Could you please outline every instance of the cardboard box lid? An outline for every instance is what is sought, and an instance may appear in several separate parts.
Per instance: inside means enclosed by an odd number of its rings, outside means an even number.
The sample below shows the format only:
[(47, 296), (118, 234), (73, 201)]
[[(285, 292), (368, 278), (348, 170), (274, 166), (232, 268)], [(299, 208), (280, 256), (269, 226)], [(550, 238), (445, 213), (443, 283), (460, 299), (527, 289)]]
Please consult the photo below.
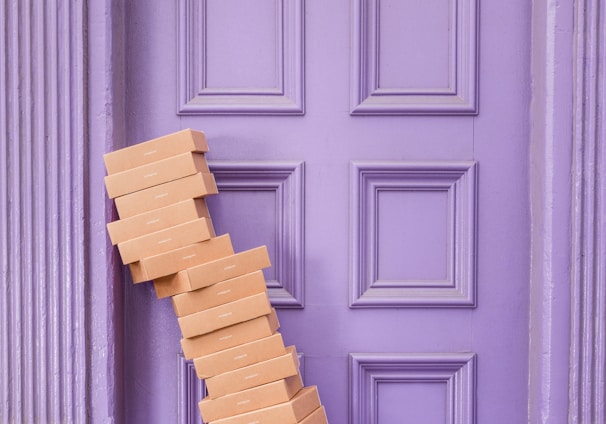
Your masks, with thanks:
[(234, 393), (215, 399), (205, 398), (199, 402), (199, 408), (202, 416), (205, 422), (209, 422), (241, 414), (285, 402), (289, 401), (303, 386), (303, 384), (300, 373), (290, 377)]
[(303, 387), (292, 399), (286, 402), (249, 412), (239, 415), (218, 420), (212, 422), (209, 424), (249, 424), (253, 423), (264, 424), (297, 424), (306, 417), (321, 406), (319, 397), (316, 386)]
[(197, 173), (182, 178), (147, 188), (139, 191), (115, 198), (114, 203), (118, 212), (120, 219), (127, 218), (189, 199), (198, 198), (219, 193), (212, 173)]
[(205, 135), (203, 132), (190, 129), (186, 129), (177, 132), (143, 142), (105, 154), (103, 157), (108, 174), (112, 174), (143, 165), (182, 153), (189, 152), (208, 152), (208, 147)]
[(250, 320), (271, 313), (272, 308), (267, 293), (263, 292), (252, 296), (247, 297), (202, 311), (198, 312), (178, 318), (178, 323), (184, 338), (188, 338), (207, 333), (242, 322)]
[(127, 218), (117, 220), (107, 224), (107, 228), (111, 241), (113, 245), (167, 228), (199, 218), (205, 217), (210, 219), (210, 215), (204, 198), (199, 198), (195, 199), (189, 199)]
[(204, 287), (218, 282), (266, 268), (271, 266), (271, 264), (266, 246), (262, 246), (237, 253), (231, 256), (226, 257), (188, 269), (189, 278), (193, 289)]
[(281, 334), (278, 332), (270, 336), (217, 352), (194, 359), (194, 365), (198, 378), (203, 379), (227, 372), (286, 354), (286, 349)]
[(314, 411), (309, 415), (299, 422), (299, 424), (328, 424), (328, 422), (324, 406), (321, 406)]
[(202, 335), (191, 338), (185, 338), (181, 339), (181, 344), (184, 355), (188, 360), (242, 344), (254, 340), (272, 335), (277, 331), (280, 325), (275, 309), (273, 307), (270, 314), (224, 328)]
[(130, 265), (131, 273), (136, 266), (137, 272), (141, 271), (141, 276), (146, 278), (142, 281), (146, 281), (173, 274), (191, 267), (226, 256), (234, 254), (233, 248), (229, 234), (225, 234), (210, 239), (179, 248), (160, 254), (145, 258)]
[(189, 152), (175, 156), (141, 166), (105, 176), (104, 179), (106, 190), (109, 198), (114, 198), (138, 191), (164, 183), (178, 179), (197, 173), (210, 173), (209, 169), (205, 159), (204, 154)]
[(118, 244), (118, 249), (120, 253), (123, 264), (133, 263), (148, 257), (157, 255), (192, 244), (210, 239), (215, 234), (209, 218), (199, 218), (197, 219), (129, 240)]
[(213, 284), (207, 287), (174, 295), (171, 299), (174, 311), (177, 317), (188, 315), (203, 310), (237, 300), (241, 298), (264, 292), (267, 290), (265, 278), (262, 271), (257, 271)]
[(295, 346), (287, 346), (287, 354), (231, 371), (209, 378), (205, 380), (207, 390), (209, 399), (214, 399), (232, 393), (295, 375), (299, 372), (299, 362)]

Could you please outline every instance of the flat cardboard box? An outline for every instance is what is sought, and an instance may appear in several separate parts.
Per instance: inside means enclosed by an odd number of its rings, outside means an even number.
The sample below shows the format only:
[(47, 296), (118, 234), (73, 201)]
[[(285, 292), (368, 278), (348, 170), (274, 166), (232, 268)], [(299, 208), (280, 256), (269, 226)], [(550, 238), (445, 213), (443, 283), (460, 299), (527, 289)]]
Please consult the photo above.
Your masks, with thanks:
[(204, 198), (189, 199), (131, 217), (114, 221), (107, 224), (107, 228), (111, 241), (113, 245), (138, 237), (158, 231), (180, 224), (204, 217), (210, 219), (210, 215)]
[(115, 198), (114, 201), (120, 219), (124, 219), (130, 217), (173, 204), (188, 199), (199, 198), (218, 193), (218, 191), (214, 177), (212, 173), (197, 173), (179, 179), (144, 189), (139, 191)]
[(214, 231), (209, 218), (200, 218), (194, 220), (152, 233), (135, 238), (118, 244), (118, 248), (120, 253), (123, 264), (132, 263), (143, 259), (147, 257), (153, 256), (209, 239), (214, 236)]
[(325, 409), (322, 405), (314, 411), (309, 415), (299, 422), (299, 424), (328, 424), (327, 416), (326, 415)]
[(294, 395), (302, 389), (303, 385), (300, 374), (283, 379), (214, 399), (205, 398), (198, 403), (201, 415), (205, 422), (211, 422), (225, 418), (264, 408), (291, 400)]
[(177, 132), (143, 142), (105, 154), (104, 157), (105, 166), (108, 174), (112, 174), (123, 171), (157, 161), (186, 152), (208, 152), (208, 147), (204, 132), (189, 129), (185, 129)]
[(144, 165), (106, 176), (104, 180), (108, 197), (112, 199), (121, 196), (174, 180), (198, 173), (210, 173), (209, 168), (203, 153), (196, 153), (188, 152)]
[(177, 317), (188, 315), (246, 297), (267, 291), (266, 282), (262, 271), (261, 270), (248, 274), (216, 283), (210, 286), (180, 294), (174, 295), (171, 299), (174, 311)]
[(189, 277), (186, 270), (184, 270), (177, 273), (154, 279), (153, 282), (157, 297), (159, 299), (168, 297), (187, 292), (191, 290), (190, 285)]
[(178, 323), (184, 338), (188, 338), (212, 332), (218, 329), (230, 326), (238, 323), (243, 322), (271, 313), (272, 308), (267, 293), (264, 292), (222, 305), (192, 314), (178, 318)]
[(191, 268), (187, 270), (190, 280), (193, 289), (209, 286), (209, 285), (255, 271), (271, 266), (269, 257), (266, 246), (262, 246), (245, 251)]
[(145, 258), (140, 261), (129, 264), (133, 282), (147, 281), (173, 274), (199, 264), (234, 254), (233, 247), (228, 233), (205, 241), (199, 242), (157, 255)]
[(286, 354), (286, 349), (281, 334), (278, 332), (268, 337), (263, 338), (231, 348), (200, 357), (194, 359), (194, 365), (198, 378), (204, 379), (231, 371), (250, 365)]
[(302, 389), (289, 401), (242, 414), (210, 422), (210, 424), (297, 424), (321, 406), (319, 397), (316, 386), (310, 386)]
[(187, 360), (203, 356), (239, 345), (262, 338), (269, 337), (277, 331), (280, 325), (275, 309), (272, 308), (272, 312), (270, 314), (263, 316), (241, 323), (217, 330), (207, 334), (190, 338), (185, 338), (181, 339), (181, 344), (184, 355)]
[(299, 362), (296, 350), (294, 346), (288, 346), (286, 354), (235, 370), (211, 377), (205, 380), (206, 387), (209, 399), (215, 399), (225, 395), (261, 385), (289, 377), (295, 375), (299, 372)]

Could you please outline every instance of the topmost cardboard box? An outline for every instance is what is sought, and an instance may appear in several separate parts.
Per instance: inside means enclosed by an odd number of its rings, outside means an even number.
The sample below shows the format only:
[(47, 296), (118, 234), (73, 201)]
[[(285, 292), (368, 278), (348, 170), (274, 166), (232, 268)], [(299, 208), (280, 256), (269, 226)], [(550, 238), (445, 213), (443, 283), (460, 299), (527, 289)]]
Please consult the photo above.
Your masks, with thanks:
[(184, 153), (191, 152), (198, 152), (203, 153), (209, 151), (204, 132), (187, 129), (147, 141), (131, 146), (105, 154), (104, 157), (105, 166), (108, 174), (112, 174), (151, 163), (160, 160)]

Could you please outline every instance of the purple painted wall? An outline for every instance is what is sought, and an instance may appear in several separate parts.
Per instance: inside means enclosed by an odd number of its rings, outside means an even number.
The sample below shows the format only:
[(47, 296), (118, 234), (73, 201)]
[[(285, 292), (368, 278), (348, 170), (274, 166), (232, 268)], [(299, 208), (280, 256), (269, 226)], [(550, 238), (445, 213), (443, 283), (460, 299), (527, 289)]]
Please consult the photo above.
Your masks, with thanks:
[[(606, 13), (597, 0), (578, 0), (574, 5), (544, 1), (483, 4), (478, 14), (479, 74), (473, 66), (473, 43), (455, 45), (455, 68), (441, 54), (448, 32), (424, 33), (431, 27), (444, 28), (450, 12), (441, 2), (427, 2), (413, 10), (398, 2), (342, 1), (321, 5), (308, 2), (300, 12), (297, 2), (262, 2), (257, 9), (239, 12), (259, 15), (242, 28), (256, 37), (239, 37), (220, 31), (233, 2), (204, 2), (214, 19), (204, 19), (211, 49), (194, 67), (176, 57), (175, 44), (188, 35), (183, 16), (197, 17), (195, 6), (184, 15), (168, 4), (92, 2), (85, 7), (61, 0), (41, 6), (30, 1), (0, 5), (0, 75), (1, 193), (2, 287), (0, 294), (0, 422), (153, 422), (148, 413), (165, 422), (196, 422), (190, 409), (201, 393), (187, 386), (192, 368), (178, 358), (178, 331), (169, 320), (168, 305), (156, 300), (150, 287), (132, 287), (123, 275), (105, 235), (105, 222), (114, 219), (103, 189), (102, 153), (188, 125), (207, 131), (216, 170), (250, 169), (231, 195), (219, 196), (213, 206), (226, 218), (216, 225), (234, 234), (239, 250), (261, 238), (272, 247), (274, 303), (281, 305), (282, 332), (303, 349), (306, 380), (318, 383), (332, 422), (369, 422), (348, 407), (348, 399), (370, 399), (368, 380), (395, 368), (401, 385), (379, 384), (378, 404), (359, 402), (362, 411), (377, 411), (380, 422), (392, 422), (402, 415), (393, 399), (404, 399), (412, 418), (421, 398), (439, 403), (444, 386), (429, 383), (440, 365), (465, 394), (454, 398), (461, 413), (448, 422), (494, 422), (495, 415), (510, 422), (602, 422), (603, 362), (604, 330), (602, 326), (604, 282), (604, 111), (596, 106), (604, 102)], [(429, 180), (409, 173), (422, 161), (435, 175), (453, 160), (477, 163), (477, 245), (449, 241), (449, 224), (472, 222), (466, 212), (418, 217), (419, 226), (396, 225), (392, 209), (415, 215), (410, 201), (429, 210), (449, 211), (449, 190), (415, 192), (409, 185)], [(264, 235), (256, 236), (245, 223), (235, 226), (229, 211), (246, 196), (261, 211), (285, 193), (295, 198), (260, 224)], [(426, 284), (419, 294), (403, 281), (449, 281), (465, 293), (448, 301), (459, 309), (411, 309), (406, 307), (431, 295)], [(402, 268), (389, 259), (392, 252), (409, 249), (405, 235), (422, 242), (405, 257), (421, 257)], [(450, 272), (449, 264), (476, 258), (476, 280)], [(274, 20), (276, 4), (283, 8), (285, 38), (256, 25)], [(356, 240), (354, 222), (368, 229), (381, 258)], [(259, 54), (246, 56), (213, 50), (223, 39)], [(359, 203), (348, 192), (376, 196), (349, 222), (349, 211)], [(458, 2), (463, 8), (453, 28), (470, 30), (468, 2)], [(288, 67), (280, 74), (271, 63), (278, 40)], [(248, 93), (240, 86), (226, 97), (223, 88), (235, 81), (261, 89)], [(410, 384), (416, 365), (424, 363), (423, 385)], [(407, 335), (388, 342), (376, 325)], [(202, 96), (193, 92), (199, 73), (207, 72)], [(420, 14), (402, 30), (392, 18)], [(420, 86), (435, 87), (435, 102), (428, 104)], [(395, 163), (387, 178), (378, 176), (386, 158)], [(366, 262), (362, 271), (347, 264), (356, 254)], [(459, 248), (428, 256), (422, 253), (445, 245)], [(288, 231), (273, 230), (277, 217), (292, 225)], [(374, 215), (382, 224), (375, 231), (363, 221)], [(390, 57), (416, 57), (408, 68)], [(235, 73), (244, 63), (256, 64), (248, 74)], [(310, 323), (320, 330), (321, 346), (309, 331)], [(434, 422), (444, 422), (443, 408), (435, 408)], [(377, 25), (375, 10), (390, 10)], [(404, 116), (417, 113), (439, 115), (433, 118)], [(270, 90), (275, 84), (287, 87), (281, 94)], [(256, 189), (246, 194), (241, 187), (250, 182)], [(420, 60), (433, 64), (430, 68), (414, 67)], [(458, 201), (475, 198), (456, 191)], [(334, 269), (326, 266), (326, 257), (337, 261)], [(148, 406), (160, 398), (164, 400), (156, 410)], [(181, 1), (181, 6), (193, 7), (197, 2)], [(283, 176), (267, 178), (278, 168)], [(404, 42), (391, 41), (395, 31)]]

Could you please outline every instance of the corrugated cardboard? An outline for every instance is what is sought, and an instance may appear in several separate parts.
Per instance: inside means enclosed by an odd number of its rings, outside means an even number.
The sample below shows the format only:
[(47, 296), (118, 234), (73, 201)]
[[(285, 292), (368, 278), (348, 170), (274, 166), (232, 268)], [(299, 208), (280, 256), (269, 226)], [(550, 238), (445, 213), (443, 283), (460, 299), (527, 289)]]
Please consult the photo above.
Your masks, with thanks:
[(282, 337), (280, 333), (275, 333), (274, 335), (231, 348), (193, 359), (197, 375), (200, 379), (204, 379), (250, 365), (286, 354), (286, 349)]
[(197, 265), (223, 257), (234, 254), (233, 247), (228, 233), (223, 235), (157, 255), (145, 258), (129, 265), (132, 277), (134, 282), (147, 281), (179, 272), (193, 266)]
[(316, 386), (302, 388), (290, 401), (249, 412), (239, 415), (210, 422), (210, 424), (296, 424), (320, 407), (320, 401)]
[(171, 300), (175, 314), (179, 317), (191, 314), (256, 294), (264, 292), (267, 290), (263, 272), (259, 270), (255, 272), (227, 280), (196, 290), (180, 294), (174, 295)]
[(199, 336), (181, 339), (181, 344), (184, 355), (186, 359), (191, 359), (213, 353), (255, 340), (269, 336), (275, 333), (279, 327), (279, 321), (274, 308), (270, 314), (228, 327), (224, 328)]
[(215, 399), (206, 398), (199, 402), (199, 407), (202, 417), (206, 423), (256, 410), (289, 401), (303, 386), (300, 374), (298, 374), (287, 378), (231, 394)]
[(109, 198), (113, 198), (131, 193), (147, 188), (178, 179), (197, 173), (210, 173), (204, 154), (189, 152), (144, 165), (106, 176), (104, 179), (107, 193)]
[(219, 193), (212, 173), (198, 173), (192, 175), (122, 196), (115, 198), (114, 201), (120, 220), (189, 199), (198, 198)]
[(265, 268), (271, 266), (269, 257), (266, 246), (259, 247), (244, 251), (231, 256), (226, 257), (191, 268), (187, 270), (190, 280), (193, 289), (204, 287), (212, 284)]
[(111, 241), (113, 245), (138, 237), (158, 231), (180, 224), (204, 217), (210, 219), (210, 215), (204, 198), (189, 199), (128, 218), (117, 220), (107, 224), (107, 228)]
[(298, 422), (301, 424), (328, 424), (328, 422), (324, 406), (321, 406), (315, 410), (301, 421)]
[(264, 292), (222, 305), (192, 314), (178, 318), (178, 323), (184, 338), (188, 338), (207, 333), (238, 323), (250, 320), (271, 313), (271, 305), (267, 293)]
[(118, 244), (118, 248), (120, 253), (123, 264), (133, 263), (147, 257), (153, 256), (195, 243), (207, 240), (214, 236), (214, 232), (209, 218), (199, 218), (199, 219), (191, 221), (123, 242)]
[(108, 153), (104, 155), (104, 160), (106, 168), (108, 174), (112, 174), (160, 160), (183, 153), (190, 152), (208, 152), (208, 147), (204, 132), (189, 129), (185, 129), (168, 135), (146, 141), (141, 143)]
[(295, 375), (299, 372), (299, 362), (296, 350), (294, 346), (290, 346), (286, 348), (287, 354), (215, 376), (205, 380), (209, 399), (215, 399), (222, 396), (282, 379)]

